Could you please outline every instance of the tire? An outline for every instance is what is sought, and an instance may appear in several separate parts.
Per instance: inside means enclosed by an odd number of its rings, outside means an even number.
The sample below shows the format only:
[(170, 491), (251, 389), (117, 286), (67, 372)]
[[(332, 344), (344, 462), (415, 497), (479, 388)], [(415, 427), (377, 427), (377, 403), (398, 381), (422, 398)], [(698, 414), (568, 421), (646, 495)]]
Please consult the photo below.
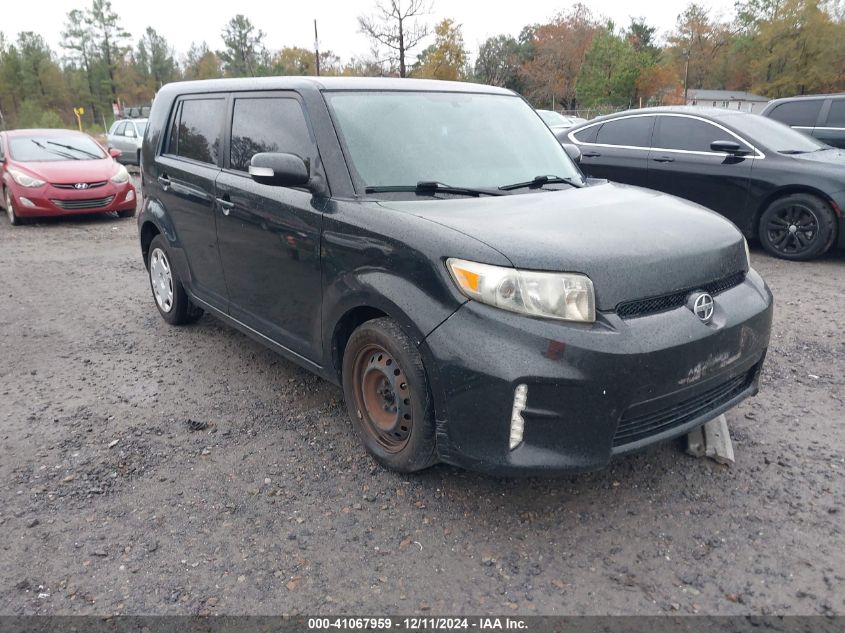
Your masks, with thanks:
[(416, 347), (395, 321), (389, 318), (380, 318), (363, 323), (351, 335), (346, 345), (343, 359), (342, 380), (345, 400), (352, 425), (368, 452), (384, 467), (400, 472), (412, 472), (424, 469), (437, 462), (435, 434), (434, 411), (422, 358)]
[(136, 212), (134, 208), (130, 210), (118, 211), (117, 213), (118, 217), (123, 218), (129, 218), (134, 217)]
[(774, 256), (789, 260), (802, 261), (813, 259), (823, 254), (833, 245), (836, 235), (836, 217), (830, 205), (820, 198), (811, 194), (799, 193), (789, 195), (772, 202), (761, 216), (758, 231), (758, 237), (765, 250)]
[(203, 314), (203, 310), (192, 304), (183, 287), (177, 273), (171, 265), (171, 260), (165, 239), (160, 235), (156, 235), (150, 245), (147, 266), (151, 289), (156, 306), (163, 319), (171, 325), (182, 325), (196, 321)]
[(5, 209), (10, 225), (15, 226), (22, 224), (21, 218), (15, 213), (12, 199), (10, 191), (5, 188), (4, 203)]

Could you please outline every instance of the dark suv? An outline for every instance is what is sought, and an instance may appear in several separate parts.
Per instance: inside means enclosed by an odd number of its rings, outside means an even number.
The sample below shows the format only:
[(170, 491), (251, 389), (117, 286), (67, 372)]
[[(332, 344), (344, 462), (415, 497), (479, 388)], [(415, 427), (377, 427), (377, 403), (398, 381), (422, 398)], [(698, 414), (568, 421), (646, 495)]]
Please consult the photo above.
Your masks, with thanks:
[(585, 179), (546, 125), (522, 98), (508, 90), (479, 85), (406, 79), (264, 78), (170, 84), (158, 92), (143, 145), (143, 207), (139, 217), (141, 247), (156, 304), (165, 321), (176, 325), (190, 322), (206, 311), (321, 376), (342, 385), (352, 425), (371, 454), (383, 465), (402, 471), (418, 470), (439, 461), (492, 472), (551, 472), (598, 468), (615, 456), (686, 433), (756, 392), (769, 337), (773, 301), (769, 289), (749, 264), (747, 246), (736, 226), (702, 207), (649, 190)]
[(834, 95), (811, 95), (779, 99), (769, 102), (761, 113), (762, 115), (784, 123), (796, 129), (815, 137), (828, 145), (840, 148), (845, 148), (845, 93)]

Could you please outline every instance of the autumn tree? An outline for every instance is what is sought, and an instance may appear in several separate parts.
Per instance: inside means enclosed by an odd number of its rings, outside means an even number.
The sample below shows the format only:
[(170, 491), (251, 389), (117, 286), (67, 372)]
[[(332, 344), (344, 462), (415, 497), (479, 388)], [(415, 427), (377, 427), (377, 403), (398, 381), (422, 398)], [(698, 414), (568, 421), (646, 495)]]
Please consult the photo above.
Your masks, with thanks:
[(183, 72), (184, 78), (190, 80), (197, 80), (217, 78), (223, 77), (222, 62), (216, 53), (209, 48), (206, 42), (200, 44), (192, 43), (185, 57)]
[(407, 77), (407, 55), (430, 33), (426, 23), (421, 21), (419, 17), (429, 12), (429, 7), (424, 0), (384, 0), (376, 4), (375, 16), (358, 16), (359, 30), (372, 40), (374, 44), (387, 49), (387, 62), (397, 62), (399, 77)]
[(435, 26), (435, 41), (421, 52), (413, 69), (413, 76), (423, 78), (457, 81), (463, 77), (467, 59), (467, 52), (464, 47), (464, 42), (461, 27), (450, 19), (444, 19)]
[(719, 57), (725, 53), (732, 38), (731, 27), (713, 17), (708, 9), (696, 3), (690, 3), (678, 17), (675, 30), (668, 36), (669, 48), (668, 53), (680, 70), (684, 89), (693, 88), (722, 88), (724, 83), (718, 79)]
[(265, 33), (260, 29), (256, 28), (246, 16), (238, 14), (225, 25), (221, 35), (225, 48), (217, 53), (223, 63), (226, 76), (233, 77), (259, 76), (267, 66), (269, 55), (264, 44)]
[[(316, 75), (315, 54), (313, 50), (293, 46), (295, 47), (285, 47), (278, 51), (272, 58), (270, 64), (272, 74), (279, 75)], [(336, 75), (341, 73), (340, 57), (330, 51), (321, 51), (320, 56), (320, 75)]]

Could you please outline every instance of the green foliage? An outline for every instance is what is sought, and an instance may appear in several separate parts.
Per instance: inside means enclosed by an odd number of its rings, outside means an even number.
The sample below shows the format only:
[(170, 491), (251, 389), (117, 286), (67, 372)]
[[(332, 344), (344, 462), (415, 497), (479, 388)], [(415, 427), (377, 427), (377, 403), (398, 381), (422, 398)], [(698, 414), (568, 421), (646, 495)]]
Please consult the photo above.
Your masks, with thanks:
[(16, 127), (23, 128), (65, 128), (67, 124), (58, 113), (52, 110), (45, 110), (36, 102), (32, 100), (24, 100), (21, 105), (17, 116)]
[(262, 30), (256, 28), (247, 17), (239, 13), (225, 25), (221, 35), (225, 48), (217, 53), (223, 64), (225, 76), (232, 77), (259, 76), (267, 73), (269, 62), (269, 55), (263, 43), (266, 35)]
[(487, 39), (479, 48), (474, 69), (474, 79), (480, 83), (505, 87), (517, 91), (522, 91), (522, 84), (520, 76), (520, 69), (522, 64), (531, 57), (528, 45), (519, 42), (513, 37), (506, 35), (499, 35)]
[(614, 34), (611, 25), (597, 32), (593, 39), (577, 78), (576, 91), (579, 105), (590, 108), (601, 105), (629, 107), (635, 103), (637, 81), (643, 68), (653, 61), (646, 51), (637, 51), (631, 41), (623, 35)]

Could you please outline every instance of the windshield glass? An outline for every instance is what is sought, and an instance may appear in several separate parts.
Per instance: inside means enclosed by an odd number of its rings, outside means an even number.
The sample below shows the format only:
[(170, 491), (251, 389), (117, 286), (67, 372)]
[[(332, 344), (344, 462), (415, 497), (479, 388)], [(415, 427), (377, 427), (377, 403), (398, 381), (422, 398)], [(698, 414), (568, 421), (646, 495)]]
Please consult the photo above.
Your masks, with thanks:
[(734, 127), (753, 142), (759, 142), (775, 152), (802, 153), (816, 151), (820, 149), (828, 149), (827, 145), (784, 124), (762, 116), (750, 114), (735, 114), (720, 117), (725, 123)]
[(581, 180), (580, 174), (559, 143), (528, 105), (517, 96), (481, 94), (418, 92), (329, 92), (325, 94), (344, 144), (347, 157), (360, 186), (413, 186), (422, 181), (435, 181), (458, 187), (491, 188), (533, 179), (543, 175)]
[(11, 157), (16, 161), (23, 162), (58, 161), (67, 160), (91, 160), (105, 158), (105, 153), (93, 139), (83, 134), (52, 134), (48, 135), (16, 136), (9, 137), (9, 148)]
[(543, 120), (545, 122), (550, 126), (561, 126), (570, 125), (570, 121), (562, 115), (556, 112), (547, 110), (537, 110), (537, 112)]
[(137, 130), (138, 135), (142, 137), (144, 134), (147, 123), (146, 121), (140, 122), (136, 121), (135, 126)]

